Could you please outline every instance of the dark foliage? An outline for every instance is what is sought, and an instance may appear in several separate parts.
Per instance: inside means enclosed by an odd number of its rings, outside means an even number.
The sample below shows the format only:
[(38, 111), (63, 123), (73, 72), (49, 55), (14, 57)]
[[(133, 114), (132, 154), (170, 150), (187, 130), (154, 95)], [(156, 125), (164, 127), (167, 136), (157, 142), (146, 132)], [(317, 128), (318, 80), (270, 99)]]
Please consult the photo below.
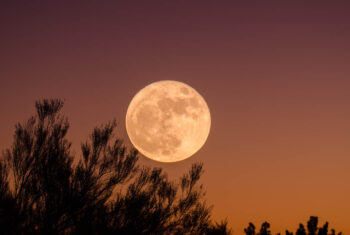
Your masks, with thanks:
[[(307, 231), (305, 228), (303, 224), (299, 224), (299, 228), (297, 230), (295, 234), (298, 235), (335, 235), (337, 234), (339, 235), (343, 234), (341, 232), (337, 233), (336, 233), (334, 229), (331, 230), (331, 233), (328, 232), (328, 222), (325, 223), (322, 227), (318, 227), (318, 217), (312, 215), (307, 223)], [(261, 226), (260, 232), (256, 235), (270, 235), (271, 233), (269, 229), (270, 229), (270, 225), (268, 222), (264, 222)], [(256, 233), (255, 230), (255, 226), (251, 223), (250, 222), (248, 226), (244, 231), (246, 235), (255, 235)], [(293, 232), (286, 230), (285, 233), (287, 235), (293, 235)]]
[[(80, 159), (71, 153), (71, 144), (66, 137), (69, 126), (68, 120), (59, 113), (64, 104), (61, 100), (53, 99), (36, 102), (36, 114), (23, 124), (16, 124), (13, 145), (3, 153), (0, 163), (0, 234), (159, 234), (193, 234), (226, 235), (232, 234), (226, 220), (219, 223), (212, 222), (210, 218), (211, 208), (205, 204), (203, 187), (198, 182), (203, 172), (203, 164), (195, 164), (177, 181), (170, 181), (161, 168), (148, 168), (137, 165), (138, 155), (136, 149), (127, 149), (119, 138), (114, 137), (115, 121), (94, 129), (89, 139), (81, 145), (82, 154)], [(318, 217), (310, 217), (306, 230), (302, 223), (296, 231), (296, 235), (337, 235), (334, 229), (328, 230), (328, 222), (318, 228)], [(270, 224), (264, 221), (258, 233), (252, 223), (243, 231), (248, 235), (270, 235)], [(286, 231), (286, 235), (294, 234)]]
[(255, 229), (255, 227), (253, 223), (249, 223), (248, 227), (244, 229), (244, 231), (246, 235), (254, 235), (256, 234)]
[(203, 170), (201, 164), (194, 164), (187, 174), (182, 177), (178, 183), (169, 181), (167, 175), (159, 168), (151, 169), (137, 165), (137, 150), (129, 150), (123, 145), (121, 140), (113, 136), (116, 123), (112, 122), (93, 130), (89, 140), (81, 145), (82, 157), (78, 162), (71, 152), (71, 144), (66, 137), (69, 126), (67, 119), (59, 114), (64, 103), (60, 100), (44, 100), (36, 103), (36, 115), (32, 117), (25, 123), (16, 125), (13, 146), (4, 152), (0, 165), (0, 231), (4, 234), (204, 234), (209, 231), (213, 234), (230, 234), (226, 227), (227, 223), (211, 225), (210, 218), (210, 209), (203, 199), (204, 193), (201, 185), (197, 185)]
[(270, 224), (268, 222), (264, 222), (261, 226), (260, 233), (259, 231), (258, 235), (271, 235), (270, 228)]
[(232, 234), (232, 230), (228, 228), (228, 224), (227, 220), (225, 220), (218, 223), (216, 223), (210, 226), (208, 229), (206, 234), (209, 235), (230, 235)]

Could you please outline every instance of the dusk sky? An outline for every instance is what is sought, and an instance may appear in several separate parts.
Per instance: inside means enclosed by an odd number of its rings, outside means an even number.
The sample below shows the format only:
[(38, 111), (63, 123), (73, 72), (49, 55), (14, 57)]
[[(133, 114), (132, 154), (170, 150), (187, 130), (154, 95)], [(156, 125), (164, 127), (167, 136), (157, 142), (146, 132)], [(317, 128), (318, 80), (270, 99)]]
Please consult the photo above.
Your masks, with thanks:
[(153, 82), (163, 80), (177, 80), (192, 86), (205, 98), (211, 113), (211, 131), (203, 148), (192, 157), (177, 163), (159, 163), (140, 155), (140, 164), (161, 167), (174, 179), (187, 172), (193, 162), (203, 162), (205, 171), (201, 181), (205, 187), (207, 203), (213, 205), (213, 217), (218, 220), (227, 218), (235, 234), (241, 234), (250, 221), (259, 227), (264, 220), (271, 222), (273, 232), (284, 232), (285, 228), (295, 230), (300, 222), (306, 222), (310, 215), (319, 216), (321, 223), (327, 220), (337, 230), (350, 235), (350, 5), (350, 1), (224, 1), (2, 1), (0, 5), (0, 111), (0, 152), (11, 146), (15, 123), (27, 120), (35, 111), (34, 102), (43, 98), (61, 98), (65, 100), (63, 111), (72, 125), (68, 136), (73, 143), (73, 152), (80, 156), (80, 143), (86, 140), (93, 128), (114, 119), (118, 122), (117, 135), (130, 145), (125, 129), (125, 114), (130, 101), (139, 90)]

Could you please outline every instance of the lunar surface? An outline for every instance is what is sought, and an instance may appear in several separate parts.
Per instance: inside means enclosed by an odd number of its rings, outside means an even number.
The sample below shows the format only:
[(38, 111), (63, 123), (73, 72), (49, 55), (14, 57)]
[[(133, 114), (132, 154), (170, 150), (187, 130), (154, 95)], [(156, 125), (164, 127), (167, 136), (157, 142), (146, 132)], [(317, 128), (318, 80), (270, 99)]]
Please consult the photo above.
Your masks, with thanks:
[(205, 101), (199, 93), (191, 87), (186, 84), (180, 82), (167, 80), (153, 83), (140, 90), (133, 98), (128, 108), (126, 116), (126, 129), (129, 137), (133, 145), (145, 156), (157, 161), (164, 162), (174, 162), (183, 160), (191, 156), (199, 150), (204, 144), (209, 134), (211, 122), (210, 111)]

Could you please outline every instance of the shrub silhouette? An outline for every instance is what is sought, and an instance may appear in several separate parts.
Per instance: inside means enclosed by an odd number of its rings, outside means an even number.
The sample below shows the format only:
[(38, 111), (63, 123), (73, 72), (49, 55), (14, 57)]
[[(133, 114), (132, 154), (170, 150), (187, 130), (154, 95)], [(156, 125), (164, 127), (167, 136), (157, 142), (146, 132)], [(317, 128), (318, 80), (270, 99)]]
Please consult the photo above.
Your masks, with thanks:
[(214, 223), (210, 226), (209, 227), (206, 232), (207, 235), (228, 235), (232, 234), (232, 229), (228, 228), (228, 225), (227, 218), (219, 223), (216, 222)]
[[(328, 222), (324, 222), (326, 223), (321, 227), (318, 227), (318, 217), (314, 216), (310, 216), (309, 220), (307, 223), (307, 232), (303, 224), (299, 224), (299, 228), (297, 230), (295, 234), (298, 235), (335, 235), (336, 233), (334, 229), (331, 229), (331, 233), (328, 233)], [(271, 234), (270, 230), (270, 225), (268, 222), (264, 222), (261, 226), (260, 232), (256, 234), (259, 235), (264, 235)], [(254, 224), (250, 223), (249, 223), (248, 227), (244, 229), (244, 231), (246, 235), (255, 235), (255, 228)], [(293, 232), (286, 230), (285, 233), (287, 235), (293, 235)], [(339, 232), (338, 235), (342, 234), (343, 233)], [(280, 235), (279, 232), (278, 235)]]
[(203, 170), (202, 164), (194, 164), (186, 175), (182, 176), (179, 183), (169, 181), (167, 175), (159, 167), (154, 169), (137, 166), (137, 153), (135, 149), (128, 150), (119, 138), (114, 138), (115, 121), (94, 129), (88, 141), (81, 145), (82, 157), (78, 162), (74, 162), (75, 158), (71, 152), (71, 144), (66, 137), (69, 126), (67, 119), (59, 113), (64, 103), (57, 99), (36, 101), (36, 114), (23, 124), (16, 124), (13, 145), (4, 152), (0, 167), (0, 230), (7, 234), (204, 234), (208, 231), (218, 231), (227, 225), (210, 225), (210, 209), (203, 200), (204, 193), (201, 185), (197, 185)]
[(246, 235), (254, 235), (256, 234), (255, 229), (255, 227), (253, 223), (249, 223), (248, 227), (244, 229), (244, 231)]
[(260, 233), (259, 231), (258, 235), (271, 235), (270, 228), (270, 224), (268, 222), (264, 222), (261, 226)]

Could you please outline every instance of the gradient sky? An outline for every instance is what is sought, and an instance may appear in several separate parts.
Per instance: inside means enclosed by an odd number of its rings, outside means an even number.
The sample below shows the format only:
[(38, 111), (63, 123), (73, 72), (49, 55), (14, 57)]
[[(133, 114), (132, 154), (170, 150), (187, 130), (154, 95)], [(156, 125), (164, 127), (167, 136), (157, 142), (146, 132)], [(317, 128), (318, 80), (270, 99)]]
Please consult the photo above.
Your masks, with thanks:
[(329, 1), (205, 1), (33, 1), (2, 1), (0, 8), (0, 152), (11, 145), (15, 122), (26, 120), (34, 111), (34, 102), (41, 98), (64, 98), (66, 102), (63, 111), (69, 118), (71, 125), (69, 137), (73, 142), (73, 149), (78, 155), (80, 142), (85, 140), (94, 127), (116, 118), (120, 137), (128, 141), (124, 124), (127, 107), (133, 96), (142, 88), (152, 82), (166, 79), (182, 81), (193, 87), (206, 99), (212, 114), (211, 133), (204, 147), (194, 156), (184, 161), (170, 164), (160, 163), (141, 157), (140, 163), (164, 168), (172, 179), (187, 172), (193, 162), (203, 162), (205, 171), (202, 180), (207, 192), (207, 202), (214, 205), (213, 216), (218, 220), (227, 217), (236, 234), (242, 234), (249, 221), (259, 226), (265, 220), (271, 222), (273, 232), (283, 232), (283, 228), (296, 229), (299, 222), (306, 222), (310, 215), (318, 215), (322, 223), (327, 219), (331, 226), (350, 234), (350, 54), (350, 0)]

